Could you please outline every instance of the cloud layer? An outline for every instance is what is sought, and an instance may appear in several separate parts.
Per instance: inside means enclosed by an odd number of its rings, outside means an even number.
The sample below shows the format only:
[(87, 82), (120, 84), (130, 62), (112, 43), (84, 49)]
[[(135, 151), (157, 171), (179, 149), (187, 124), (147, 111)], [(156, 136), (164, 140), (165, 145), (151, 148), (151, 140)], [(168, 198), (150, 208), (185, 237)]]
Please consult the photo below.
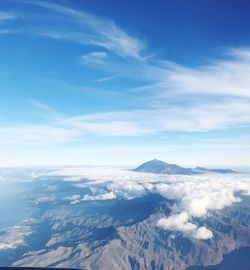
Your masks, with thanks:
[[(213, 232), (205, 226), (197, 224), (197, 220), (206, 218), (211, 211), (220, 210), (235, 203), (239, 203), (241, 200), (239, 194), (250, 196), (250, 176), (246, 174), (233, 174), (227, 175), (209, 174), (190, 176), (170, 175), (159, 175), (135, 172), (114, 168), (70, 168), (51, 172), (50, 176), (59, 176), (63, 177), (65, 181), (72, 181), (74, 186), (83, 187), (92, 186), (91, 193), (84, 196), (83, 198), (77, 197), (72, 198), (72, 203), (77, 203), (83, 200), (106, 200), (118, 198), (131, 199), (143, 196), (150, 193), (157, 193), (168, 199), (176, 201), (172, 208), (170, 216), (163, 217), (155, 225), (167, 230), (182, 232), (186, 236), (205, 240), (213, 237)], [(89, 179), (90, 182), (82, 181), (80, 179)], [(98, 184), (102, 184), (102, 188), (98, 189)]]

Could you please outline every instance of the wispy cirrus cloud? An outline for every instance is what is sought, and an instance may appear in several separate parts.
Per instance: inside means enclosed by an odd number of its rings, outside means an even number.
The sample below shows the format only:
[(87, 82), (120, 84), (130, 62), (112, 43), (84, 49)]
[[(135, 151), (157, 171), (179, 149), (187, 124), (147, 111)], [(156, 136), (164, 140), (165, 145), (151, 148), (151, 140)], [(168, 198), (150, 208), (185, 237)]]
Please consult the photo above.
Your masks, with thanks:
[(174, 105), (166, 107), (159, 107), (151, 109), (132, 110), (94, 113), (70, 117), (36, 100), (31, 100), (31, 103), (46, 116), (47, 124), (30, 124), (26, 123), (17, 125), (0, 126), (0, 144), (13, 143), (28, 143), (49, 144), (78, 141), (83, 141), (86, 135), (121, 137), (120, 136), (132, 137), (159, 134), (163, 134), (170, 131), (178, 131), (187, 133), (192, 132), (200, 132), (231, 128), (240, 128), (250, 126), (250, 102), (244, 101), (236, 101), (232, 100), (218, 103), (198, 104), (189, 105), (184, 108)]
[(176, 71), (170, 73), (167, 79), (168, 88), (169, 87), (180, 93), (202, 94), (217, 95), (244, 97), (250, 98), (250, 80), (248, 75), (250, 71), (250, 52), (249, 48), (241, 48), (237, 49), (226, 50), (227, 60), (215, 60), (210, 65), (193, 68), (189, 68), (185, 67), (176, 69)]
[(6, 21), (16, 19), (18, 16), (17, 15), (13, 13), (0, 11), (0, 22), (2, 21)]
[(51, 119), (55, 119), (57, 118), (64, 117), (64, 115), (60, 112), (54, 108), (53, 108), (50, 106), (35, 99), (31, 99), (27, 101), (29, 103), (35, 107), (40, 113), (47, 116)]
[[(250, 48), (222, 49), (221, 53), (223, 57), (211, 60), (208, 64), (190, 67), (158, 57), (147, 48), (145, 43), (138, 38), (134, 37), (110, 20), (54, 3), (43, 1), (24, 1), (27, 3), (38, 6), (41, 10), (46, 12), (46, 18), (41, 15), (34, 25), (25, 24), (25, 29), (15, 30), (20, 34), (29, 34), (64, 41), (70, 41), (79, 44), (85, 53), (79, 53), (77, 65), (80, 61), (85, 64), (84, 69), (89, 67), (105, 70), (105, 76), (95, 81), (111, 83), (113, 79), (119, 79), (126, 80), (123, 86), (123, 81), (110, 86), (116, 91), (109, 91), (93, 87), (63, 83), (55, 85), (55, 88), (61, 88), (78, 94), (95, 95), (110, 103), (119, 104), (113, 109), (96, 106), (93, 113), (87, 113), (82, 107), (75, 116), (70, 113), (57, 111), (51, 107), (39, 101), (30, 102), (38, 108), (47, 118), (39, 119), (39, 123), (10, 124), (1, 127), (0, 139), (2, 144), (13, 142), (28, 145), (46, 144), (63, 143), (78, 141), (83, 142), (85, 137), (89, 135), (111, 137), (140, 137), (151, 135), (160, 136), (169, 132), (182, 132), (186, 133), (215, 131), (228, 129), (235, 130), (244, 127), (250, 127), (250, 81), (248, 77), (250, 70)], [(129, 81), (127, 89), (120, 91), (119, 86), (124, 87)], [(57, 21), (49, 21), (56, 14)], [(0, 30), (7, 34), (9, 30)], [(1, 17), (7, 19), (7, 14)], [(54, 83), (48, 81), (49, 86)], [(44, 27), (46, 21), (46, 30)]]
[(71, 129), (49, 125), (20, 124), (13, 126), (0, 126), (0, 143), (1, 147), (8, 145), (23, 145), (21, 144), (28, 145), (49, 145), (77, 140), (81, 134), (79, 130)]
[(116, 79), (117, 79), (123, 76), (122, 74), (117, 74), (119, 75), (116, 75), (105, 77), (100, 78), (95, 81), (99, 83), (110, 81)]
[(211, 59), (208, 64), (191, 67), (183, 65), (170, 61), (165, 61), (156, 57), (145, 63), (142, 63), (140, 68), (136, 66), (137, 67), (133, 70), (140, 69), (140, 75), (150, 82), (149, 83), (131, 89), (132, 92), (139, 93), (150, 93), (156, 95), (158, 94), (161, 99), (165, 97), (164, 101), (174, 96), (181, 98), (189, 96), (195, 100), (197, 97), (205, 99), (209, 96), (211, 97), (216, 96), (235, 98), (250, 98), (250, 80), (248, 75), (250, 70), (250, 49), (246, 47), (244, 48), (225, 48), (221, 50), (221, 58)]
[(108, 56), (106, 52), (102, 52), (96, 51), (98, 52), (92, 52), (81, 56), (81, 62), (84, 64), (100, 64), (104, 63)]
[(123, 30), (116, 25), (113, 21), (98, 17), (87, 13), (83, 11), (79, 11), (74, 9), (53, 3), (49, 2), (41, 1), (34, 2), (28, 2), (31, 4), (37, 5), (52, 11), (53, 12), (67, 17), (67, 22), (70, 18), (77, 27), (76, 30), (70, 31), (61, 31), (50, 29), (41, 32), (41, 35), (46, 36), (51, 38), (68, 40), (82, 44), (89, 45), (98, 46), (108, 50), (120, 56), (125, 57), (132, 57), (138, 59), (142, 59), (142, 52), (144, 48), (144, 44), (138, 39), (133, 37), (128, 34)]
[(249, 115), (250, 111), (250, 102), (241, 100), (240, 101), (230, 100), (221, 102), (195, 104), (184, 106), (173, 105), (161, 106), (152, 109), (148, 108), (143, 110), (117, 111), (89, 114), (81, 116), (60, 118), (59, 122), (66, 125), (85, 130), (91, 133), (102, 135), (127, 135), (136, 136), (146, 134), (151, 134), (169, 131), (177, 131), (194, 132), (236, 127), (248, 126), (250, 123), (250, 119)]
[[(29, 28), (23, 29), (22, 33), (31, 31), (35, 35), (56, 39), (67, 40), (81, 44), (84, 46), (93, 46), (93, 51), (80, 57), (83, 63), (90, 64), (94, 64), (102, 62), (107, 56), (106, 51), (97, 51), (96, 47), (102, 48), (126, 59), (126, 61), (119, 61), (115, 58), (105, 64), (105, 70), (109, 70), (112, 74), (111, 77), (117, 76), (117, 70), (130, 78), (143, 81), (149, 81), (150, 83), (133, 90), (148, 92), (154, 92), (160, 96), (169, 98), (170, 93), (181, 98), (181, 95), (215, 95), (235, 97), (250, 97), (250, 80), (247, 78), (250, 70), (250, 52), (249, 48), (234, 48), (222, 50), (223, 59), (215, 59), (210, 61), (210, 64), (194, 67), (190, 67), (171, 61), (159, 58), (150, 52), (144, 43), (140, 39), (133, 37), (112, 21), (104, 18), (98, 17), (83, 11), (79, 11), (62, 5), (44, 1), (26, 1), (30, 4), (35, 5), (50, 11), (54, 14), (61, 15), (60, 19), (64, 28), (59, 25), (48, 24), (46, 30), (38, 26), (39, 29)], [(13, 16), (3, 13), (2, 17), (7, 18)], [(104, 68), (102, 65), (95, 65), (96, 68)], [(130, 63), (129, 58), (135, 59)], [(144, 55), (153, 55), (149, 58)]]

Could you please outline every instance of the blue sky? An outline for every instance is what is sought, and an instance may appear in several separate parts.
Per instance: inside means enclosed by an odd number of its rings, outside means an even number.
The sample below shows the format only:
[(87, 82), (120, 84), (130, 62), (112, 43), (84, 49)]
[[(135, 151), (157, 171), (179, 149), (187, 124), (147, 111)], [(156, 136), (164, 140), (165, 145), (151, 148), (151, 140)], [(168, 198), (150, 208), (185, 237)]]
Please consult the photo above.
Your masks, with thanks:
[(57, 165), (89, 164), (98, 165), (133, 165), (155, 158), (184, 165), (229, 166), (250, 165), (250, 33), (249, 1), (180, 0), (172, 1), (86, 1), (67, 0), (55, 1), (14, 1), (1, 0), (0, 8), (0, 166)]

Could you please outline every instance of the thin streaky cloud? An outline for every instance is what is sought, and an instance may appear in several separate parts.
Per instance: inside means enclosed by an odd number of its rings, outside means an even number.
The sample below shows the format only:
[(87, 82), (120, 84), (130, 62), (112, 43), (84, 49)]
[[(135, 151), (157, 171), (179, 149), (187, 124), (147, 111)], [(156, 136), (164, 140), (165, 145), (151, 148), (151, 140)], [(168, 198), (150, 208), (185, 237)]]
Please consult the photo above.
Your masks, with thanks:
[[(28, 2), (31, 4), (38, 5), (45, 8), (66, 16), (82, 27), (86, 27), (84, 33), (80, 31), (74, 32), (53, 32), (48, 31), (43, 33), (43, 35), (53, 38), (60, 39), (65, 39), (70, 40), (84, 44), (99, 46), (111, 51), (123, 57), (133, 57), (137, 59), (143, 59), (141, 54), (144, 48), (144, 44), (140, 40), (130, 36), (126, 32), (121, 29), (112, 21), (94, 16), (82, 11), (77, 11), (73, 9), (60, 5), (47, 2), (35, 1), (37, 2)], [(94, 30), (95, 35), (92, 34)]]
[[(123, 63), (120, 61), (109, 63), (105, 63), (105, 67), (96, 65), (97, 68), (113, 71), (120, 69), (125, 76), (130, 76), (130, 78), (149, 80), (150, 84), (138, 89), (148, 91), (154, 91), (158, 90), (161, 94), (172, 92), (179, 94), (195, 94), (199, 95), (203, 94), (250, 97), (250, 80), (248, 79), (250, 70), (250, 52), (249, 48), (224, 49), (224, 53), (229, 57), (225, 60), (215, 59), (210, 65), (191, 68), (171, 61), (160, 59), (155, 56), (150, 58), (143, 58), (142, 53), (146, 46), (137, 39), (132, 37), (116, 25), (111, 21), (91, 15), (83, 11), (79, 11), (63, 6), (46, 2), (37, 1), (28, 3), (41, 6), (54, 12), (65, 15), (70, 18), (77, 26), (81, 25), (81, 31), (76, 27), (69, 31), (60, 31), (50, 28), (38, 31), (32, 31), (40, 34), (38, 35), (56, 39), (68, 40), (85, 45), (90, 45), (99, 46), (126, 58), (131, 56), (137, 60), (145, 59), (143, 61)], [(4, 33), (8, 33), (8, 31), (3, 29)], [(82, 57), (87, 59), (88, 55)], [(91, 60), (91, 52), (89, 57)]]
[(109, 81), (115, 79), (120, 78), (125, 75), (113, 75), (115, 76), (103, 77), (98, 79), (95, 81), (99, 83)]
[(94, 52), (89, 53), (81, 56), (81, 63), (86, 64), (101, 64), (105, 63), (105, 61), (108, 57), (107, 53), (105, 52), (98, 51), (94, 51)]
[(0, 11), (0, 22), (2, 21), (13, 20), (19, 17), (17, 15), (13, 13)]
[[(194, 105), (192, 104), (184, 108), (178, 105), (173, 105), (163, 106), (153, 109), (148, 108), (141, 110), (119, 111), (96, 113), (80, 116), (66, 118), (62, 118), (60, 122), (74, 127), (83, 126), (87, 123), (91, 124), (97, 127), (102, 126), (104, 122), (107, 126), (110, 123), (124, 123), (136, 127), (134, 135), (137, 135), (141, 133), (152, 134), (167, 131), (197, 132), (227, 128), (235, 128), (245, 126), (249, 126), (250, 122), (250, 101), (227, 101), (217, 103), (205, 103)], [(120, 134), (123, 132), (116, 131)]]
[(212, 95), (219, 95), (245, 97), (250, 98), (250, 79), (248, 75), (250, 72), (250, 48), (247, 49), (236, 49), (229, 54), (229, 58), (225, 60), (216, 60), (209, 65), (196, 68), (177, 69), (176, 71), (170, 73), (166, 81), (166, 87), (170, 88), (179, 93), (195, 93), (200, 95), (204, 93)]
[[(22, 1), (34, 6), (25, 5), (27, 17), (23, 17), (22, 23), (16, 24), (2, 15), (0, 35), (13, 34), (20, 49), (16, 52), (10, 48), (8, 37), (3, 38), (3, 48), (9, 53), (16, 53), (17, 65), (23, 64), (22, 73), (13, 74), (13, 82), (6, 81), (3, 89), (13, 91), (13, 97), (21, 100), (23, 94), (27, 103), (14, 109), (14, 117), (11, 112), (9, 123), (1, 127), (0, 144), (6, 150), (4, 156), (9, 152), (6, 145), (20, 146), (24, 151), (33, 148), (35, 153), (38, 145), (54, 146), (60, 144), (59, 152), (76, 142), (77, 148), (83, 149), (82, 156), (88, 145), (87, 140), (91, 141), (88, 151), (98, 153), (98, 149), (104, 149), (99, 153), (107, 151), (103, 142), (110, 141), (118, 143), (125, 142), (130, 156), (129, 149), (135, 158), (136, 151), (143, 152), (143, 148), (129, 148), (130, 143), (139, 139), (148, 140), (154, 145), (159, 139), (161, 146), (153, 149), (145, 148), (144, 152), (150, 155), (154, 150), (161, 154), (166, 142), (160, 138), (171, 136), (171, 144), (179, 149), (178, 144), (171, 134), (180, 132), (185, 136), (195, 133), (199, 139), (204, 134), (223, 134), (225, 143), (217, 138), (212, 142), (193, 138), (188, 144), (208, 150), (210, 146), (219, 149), (238, 149), (249, 148), (246, 138), (241, 144), (239, 140), (226, 142), (231, 133), (249, 132), (250, 122), (250, 47), (225, 47), (219, 51), (221, 57), (213, 58), (209, 53), (202, 55), (204, 64), (197, 65), (193, 62), (188, 66), (179, 60), (171, 61), (155, 53), (156, 48), (152, 42), (149, 48), (142, 39), (132, 35), (129, 28), (123, 29), (111, 20), (93, 15), (84, 11), (87, 6), (78, 10), (47, 1)], [(241, 151), (241, 161), (246, 163), (248, 153)], [(24, 86), (21, 90), (14, 83), (20, 79)], [(33, 10), (38, 11), (40, 16), (28, 16)], [(44, 47), (48, 48), (45, 56), (39, 53)], [(110, 151), (117, 155), (119, 151), (111, 147)], [(6, 111), (11, 111), (15, 105), (10, 104)], [(33, 51), (25, 50), (27, 43)], [(27, 66), (27, 56), (31, 57)], [(29, 112), (33, 113), (35, 107), (35, 113), (30, 117)], [(166, 45), (165, 54), (169, 55)], [(28, 91), (30, 85), (33, 91)], [(227, 160), (227, 153), (223, 156)], [(123, 148), (117, 148), (124, 152)]]
[(83, 140), (86, 135), (106, 136), (117, 137), (121, 136), (132, 137), (163, 133), (167, 131), (179, 131), (187, 133), (189, 132), (201, 132), (226, 128), (238, 128), (250, 125), (250, 103), (235, 104), (229, 103), (202, 106), (187, 108), (184, 114), (181, 108), (176, 107), (153, 110), (138, 110), (113, 112), (90, 114), (71, 117), (66, 116), (44, 104), (33, 100), (33, 104), (43, 112), (50, 115), (49, 123), (45, 125), (35, 124), (11, 125), (1, 127), (0, 143), (4, 145), (7, 143), (41, 143), (52, 144), (56, 142), (65, 142), (70, 141)]
[(31, 99), (27, 101), (42, 112), (42, 113), (47, 115), (51, 120), (53, 119), (62, 118), (60, 117), (65, 117), (65, 115), (59, 111), (52, 107), (38, 100), (34, 99)]

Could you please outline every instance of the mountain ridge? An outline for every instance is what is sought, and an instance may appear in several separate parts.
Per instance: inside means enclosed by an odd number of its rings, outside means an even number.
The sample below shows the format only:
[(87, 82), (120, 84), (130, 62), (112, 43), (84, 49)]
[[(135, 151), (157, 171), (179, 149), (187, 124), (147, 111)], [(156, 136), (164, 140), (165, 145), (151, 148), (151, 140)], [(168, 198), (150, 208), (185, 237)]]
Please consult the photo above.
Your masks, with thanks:
[(230, 169), (208, 168), (202, 167), (188, 168), (182, 167), (176, 164), (173, 164), (162, 161), (157, 159), (153, 159), (142, 164), (134, 169), (133, 170), (133, 171), (140, 172), (144, 172), (160, 174), (166, 174), (173, 175), (171, 174), (187, 175), (191, 175), (207, 173), (220, 173), (224, 174), (231, 173), (235, 173), (237, 172)]

